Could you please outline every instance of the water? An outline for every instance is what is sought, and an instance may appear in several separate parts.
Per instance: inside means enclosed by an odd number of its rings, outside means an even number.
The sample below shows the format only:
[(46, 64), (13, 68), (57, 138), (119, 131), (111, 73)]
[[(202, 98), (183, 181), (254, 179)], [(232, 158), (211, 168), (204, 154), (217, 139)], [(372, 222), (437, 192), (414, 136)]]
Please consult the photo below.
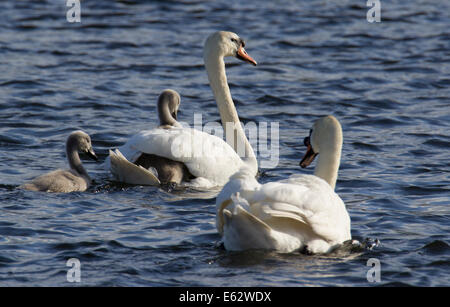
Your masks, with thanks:
[[(81, 264), (81, 285), (120, 286), (371, 286), (366, 278), (368, 258), (378, 258), (381, 264), (381, 285), (450, 286), (450, 216), (449, 159), (450, 137), (450, 3), (421, 1), (382, 1), (381, 24), (366, 22), (366, 1), (150, 1), (82, 1), (80, 23), (67, 23), (65, 1), (4, 1), (0, 3), (0, 147), (0, 286), (68, 286), (66, 260), (77, 257)], [(166, 87), (181, 92), (182, 102), (179, 119), (192, 124), (195, 113), (202, 113), (204, 121), (219, 121), (219, 115), (207, 79), (202, 60), (202, 45), (208, 34), (219, 29), (232, 30), (247, 40), (246, 49), (258, 63), (257, 68), (230, 58), (227, 70), (230, 87), (242, 121), (280, 122), (280, 161), (275, 169), (261, 169), (260, 183), (279, 180), (300, 172), (312, 173), (312, 168), (302, 170), (297, 165), (305, 150), (301, 142), (318, 116), (333, 114), (341, 121), (344, 132), (343, 156), (336, 191), (345, 202), (352, 220), (352, 236), (357, 239), (379, 239), (381, 244), (371, 250), (350, 251), (340, 250), (327, 256), (314, 256), (255, 251), (235, 253), (222, 250), (215, 227), (214, 192), (177, 191), (168, 193), (158, 188), (113, 184), (99, 163), (84, 160), (85, 166), (96, 182), (86, 193), (55, 194), (35, 193), (15, 189), (24, 181), (57, 167), (65, 167), (64, 140), (72, 130), (83, 129), (91, 135), (96, 152), (103, 162), (109, 149), (123, 144), (134, 132), (153, 127), (157, 119), (155, 108), (157, 96)]]

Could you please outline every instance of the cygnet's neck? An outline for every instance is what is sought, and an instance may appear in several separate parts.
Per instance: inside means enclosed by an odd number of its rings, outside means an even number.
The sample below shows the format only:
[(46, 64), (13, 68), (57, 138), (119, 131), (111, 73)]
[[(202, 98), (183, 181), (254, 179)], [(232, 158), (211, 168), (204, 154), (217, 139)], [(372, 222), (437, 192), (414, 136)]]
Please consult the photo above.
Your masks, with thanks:
[(79, 175), (83, 176), (90, 180), (90, 178), (83, 166), (78, 153), (78, 147), (77, 143), (75, 139), (70, 137), (67, 141), (66, 148), (66, 152), (69, 164), (71, 169), (76, 171)]
[(170, 113), (169, 106), (168, 102), (165, 102), (165, 101), (161, 103), (158, 103), (158, 113), (160, 121), (160, 126), (166, 126), (164, 125), (174, 126), (177, 121), (173, 118), (172, 114)]

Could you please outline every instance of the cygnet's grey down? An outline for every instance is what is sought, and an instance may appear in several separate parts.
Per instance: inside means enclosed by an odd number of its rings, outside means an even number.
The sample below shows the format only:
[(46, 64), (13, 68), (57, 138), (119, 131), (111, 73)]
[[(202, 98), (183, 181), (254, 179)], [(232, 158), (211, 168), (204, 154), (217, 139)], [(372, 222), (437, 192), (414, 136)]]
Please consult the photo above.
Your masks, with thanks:
[(68, 170), (59, 169), (40, 176), (18, 187), (27, 190), (36, 191), (65, 193), (77, 191), (84, 191), (91, 185), (91, 179), (82, 165), (78, 152), (86, 153), (92, 159), (97, 160), (97, 157), (92, 147), (91, 140), (88, 134), (80, 130), (71, 133), (67, 139), (66, 144), (66, 152), (70, 167)]
[[(193, 177), (188, 170), (184, 163), (172, 160), (167, 158), (152, 154), (142, 153), (134, 163), (147, 169), (153, 167), (157, 172), (158, 178), (162, 184), (176, 185), (181, 183), (183, 181), (187, 181)], [(169, 129), (174, 126), (178, 126), (177, 115), (181, 100), (180, 95), (175, 91), (170, 89), (166, 89), (159, 95), (157, 106), (160, 123), (159, 128), (165, 129)]]

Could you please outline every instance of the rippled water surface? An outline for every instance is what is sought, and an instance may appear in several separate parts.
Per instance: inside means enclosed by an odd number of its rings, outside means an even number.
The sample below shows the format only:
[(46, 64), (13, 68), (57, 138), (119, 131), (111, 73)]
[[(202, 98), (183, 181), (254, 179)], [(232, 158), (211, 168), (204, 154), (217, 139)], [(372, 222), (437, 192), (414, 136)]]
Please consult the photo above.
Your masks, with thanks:
[[(367, 286), (368, 258), (378, 258), (381, 264), (381, 285), (450, 286), (450, 177), (450, 3), (445, 1), (382, 1), (381, 23), (367, 23), (365, 1), (83, 1), (81, 5), (81, 23), (67, 23), (65, 1), (1, 1), (0, 6), (0, 279), (0, 286), (68, 286), (66, 260), (77, 257), (81, 263), (81, 285), (118, 286)], [(313, 168), (301, 170), (297, 165), (304, 151), (302, 142), (314, 120), (323, 115), (334, 114), (341, 122), (345, 133), (342, 161), (336, 190), (346, 204), (352, 220), (352, 235), (356, 240), (379, 239), (381, 244), (369, 251), (339, 251), (326, 256), (315, 256), (254, 251), (237, 253), (222, 250), (215, 227), (214, 192), (177, 191), (170, 193), (154, 187), (119, 185), (110, 181), (101, 164), (85, 160), (84, 164), (96, 183), (85, 193), (47, 194), (17, 190), (21, 183), (54, 168), (65, 167), (64, 140), (72, 130), (83, 129), (91, 135), (96, 152), (103, 161), (109, 149), (123, 144), (132, 133), (156, 126), (155, 102), (164, 88), (174, 88), (183, 96), (179, 120), (192, 123), (195, 113), (201, 113), (205, 122), (219, 120), (219, 114), (207, 80), (202, 58), (204, 39), (215, 30), (233, 30), (246, 40), (246, 49), (260, 64), (255, 67), (231, 58), (227, 62), (228, 81), (241, 119), (245, 122), (279, 122), (279, 162), (276, 168), (261, 170), (260, 182), (280, 180), (297, 173), (313, 173)]]

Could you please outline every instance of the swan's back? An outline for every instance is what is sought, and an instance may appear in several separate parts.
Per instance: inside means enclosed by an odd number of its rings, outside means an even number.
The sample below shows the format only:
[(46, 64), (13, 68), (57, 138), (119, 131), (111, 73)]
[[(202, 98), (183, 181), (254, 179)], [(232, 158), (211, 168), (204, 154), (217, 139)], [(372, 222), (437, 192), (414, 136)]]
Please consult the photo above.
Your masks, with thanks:
[(260, 193), (256, 197), (261, 199), (260, 204), (257, 210), (266, 214), (266, 221), (271, 223), (275, 229), (296, 235), (299, 230), (294, 228), (290, 228), (287, 220), (301, 223), (296, 223), (297, 227), (301, 224), (300, 231), (305, 232), (305, 238), (314, 239), (322, 239), (332, 245), (350, 239), (350, 218), (343, 201), (334, 191), (326, 181), (314, 175), (294, 175), (288, 179), (278, 182), (269, 183), (262, 186)]
[(60, 193), (65, 193), (77, 191), (85, 191), (89, 187), (90, 183), (90, 179), (78, 174), (73, 170), (64, 170), (56, 170), (46, 174), (40, 176), (34, 179), (29, 182), (24, 184), (19, 187), (26, 190), (35, 191), (49, 192)]
[(218, 137), (196, 129), (179, 127), (173, 127), (170, 129), (161, 129), (157, 128), (152, 130), (142, 131), (134, 136), (124, 145), (119, 148), (120, 151), (130, 162), (135, 163), (143, 153), (154, 155), (183, 163), (194, 177), (200, 177), (206, 179), (215, 185), (224, 185), (231, 175), (238, 171), (243, 166), (243, 162), (237, 153), (224, 141)]

